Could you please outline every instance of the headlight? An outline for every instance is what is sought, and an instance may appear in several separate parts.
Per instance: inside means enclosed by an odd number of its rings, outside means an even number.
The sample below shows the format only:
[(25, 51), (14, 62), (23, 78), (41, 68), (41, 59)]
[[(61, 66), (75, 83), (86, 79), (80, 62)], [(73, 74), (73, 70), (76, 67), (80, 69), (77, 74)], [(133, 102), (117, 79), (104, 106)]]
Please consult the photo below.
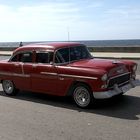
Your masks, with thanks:
[(132, 69), (133, 69), (134, 73), (137, 69), (137, 65), (134, 65)]
[(104, 74), (101, 78), (102, 81), (106, 81), (108, 78), (107, 74)]

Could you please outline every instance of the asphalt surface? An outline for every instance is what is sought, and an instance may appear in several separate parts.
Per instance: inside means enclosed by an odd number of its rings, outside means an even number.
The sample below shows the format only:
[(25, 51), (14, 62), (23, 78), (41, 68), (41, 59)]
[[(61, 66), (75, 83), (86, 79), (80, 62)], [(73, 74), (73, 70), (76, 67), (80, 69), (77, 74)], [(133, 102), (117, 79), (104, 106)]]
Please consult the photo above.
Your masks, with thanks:
[[(17, 96), (13, 97), (8, 97), (4, 95), (1, 85), (0, 86), (0, 140), (36, 140), (124, 140), (140, 140), (140, 86), (133, 89), (128, 92), (121, 98), (114, 98), (107, 100), (101, 100), (96, 102), (96, 106), (94, 106), (89, 109), (81, 109), (75, 106), (72, 99), (63, 97), (54, 97), (41, 94), (22, 91)], [(140, 75), (138, 75), (139, 80), (140, 79)], [(3, 58), (0, 59), (5, 59), (5, 57)]]

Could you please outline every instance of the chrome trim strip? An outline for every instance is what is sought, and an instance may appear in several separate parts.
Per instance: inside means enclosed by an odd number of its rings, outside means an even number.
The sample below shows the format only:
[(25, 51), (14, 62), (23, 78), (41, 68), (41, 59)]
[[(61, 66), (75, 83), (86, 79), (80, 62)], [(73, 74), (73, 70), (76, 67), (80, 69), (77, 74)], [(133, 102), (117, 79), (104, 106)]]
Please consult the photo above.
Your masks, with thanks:
[(29, 78), (31, 76), (27, 74), (22, 74), (12, 73), (8, 72), (10, 73), (6, 72), (0, 72), (0, 75), (11, 76), (24, 77)]
[(126, 72), (128, 73), (124, 73), (120, 75), (115, 76), (110, 78), (109, 80), (119, 77), (125, 75), (132, 73), (130, 72)]
[[(126, 81), (120, 84), (117, 84), (119, 87), (130, 82), (130, 80), (129, 80), (127, 81)], [(108, 88), (111, 89), (115, 87), (113, 86), (111, 87)]]
[(40, 72), (40, 74), (50, 75), (57, 76), (59, 74), (55, 73), (45, 72)]
[(119, 86), (121, 86), (125, 84), (130, 82), (130, 80), (127, 81), (118, 85)]
[(99, 78), (95, 77), (81, 76), (74, 75), (62, 74), (53, 73), (45, 72), (40, 72), (41, 74), (50, 75), (57, 76), (57, 75), (61, 77), (66, 77), (75, 78), (88, 79), (97, 80)]
[[(115, 88), (110, 90), (98, 92), (99, 91), (95, 92), (93, 90), (93, 95), (95, 99), (101, 99), (110, 98), (123, 92), (124, 93), (137, 86), (140, 86), (140, 80), (136, 79), (137, 80), (133, 80), (129, 83), (121, 87), (118, 87), (116, 90)], [(123, 90), (123, 88), (126, 88), (126, 90)]]
[(59, 76), (66, 77), (79, 78), (84, 79), (88, 79), (97, 80), (98, 78), (97, 77), (93, 77), (83, 76), (72, 75), (64, 74), (59, 74)]
[(24, 72), (23, 63), (21, 64), (22, 74), (24, 74)]
[[(131, 73), (132, 72), (128, 72), (126, 73), (112, 77), (108, 80), (107, 85), (108, 86), (111, 79), (115, 79), (115, 78), (123, 76)], [(120, 86), (124, 84), (130, 82), (128, 81), (130, 80), (126, 81), (120, 84), (117, 85)], [(111, 87), (109, 87), (109, 89), (113, 88), (113, 86)], [(131, 78), (131, 77), (130, 76), (130, 78)]]

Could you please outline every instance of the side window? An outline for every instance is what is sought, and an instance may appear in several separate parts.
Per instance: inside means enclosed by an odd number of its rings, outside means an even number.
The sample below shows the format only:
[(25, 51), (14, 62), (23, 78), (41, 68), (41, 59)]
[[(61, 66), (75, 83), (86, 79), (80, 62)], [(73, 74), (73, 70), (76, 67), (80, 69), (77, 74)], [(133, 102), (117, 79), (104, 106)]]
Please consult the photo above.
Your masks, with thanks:
[(9, 60), (12, 62), (32, 62), (32, 53), (30, 52), (26, 52), (24, 53), (20, 53), (16, 55)]
[(53, 52), (37, 52), (36, 55), (36, 62), (39, 63), (49, 63), (53, 61)]
[(55, 63), (65, 63), (69, 62), (69, 48), (65, 48), (61, 49), (56, 52), (55, 59)]
[(17, 62), (18, 60), (18, 55), (14, 55), (16, 56), (12, 57), (10, 61), (13, 62)]
[(30, 52), (25, 52), (27, 53), (23, 53), (19, 54), (19, 62), (26, 62), (24, 63), (28, 62), (26, 63), (32, 62), (32, 53)]

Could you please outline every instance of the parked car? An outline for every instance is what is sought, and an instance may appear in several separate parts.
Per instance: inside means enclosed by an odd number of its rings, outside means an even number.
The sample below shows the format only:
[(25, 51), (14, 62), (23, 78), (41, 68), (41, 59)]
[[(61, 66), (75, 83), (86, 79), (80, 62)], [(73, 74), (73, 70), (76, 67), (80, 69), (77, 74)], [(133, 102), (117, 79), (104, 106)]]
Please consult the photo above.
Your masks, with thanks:
[(32, 44), (20, 47), (15, 50), (13, 54), (9, 60), (0, 61), (0, 81), (4, 90), (5, 94), (10, 95), (16, 95), (19, 90), (25, 90), (35, 92), (45, 93), (53, 95), (62, 96), (72, 96), (76, 104), (80, 107), (84, 108), (88, 106), (93, 103), (95, 99), (101, 99), (110, 98), (116, 95), (122, 94), (138, 85), (139, 81), (136, 78), (136, 74), (137, 64), (131, 61), (124, 61), (111, 60), (95, 58), (90, 54), (86, 46), (79, 43), (67, 42), (59, 43), (47, 43)]

